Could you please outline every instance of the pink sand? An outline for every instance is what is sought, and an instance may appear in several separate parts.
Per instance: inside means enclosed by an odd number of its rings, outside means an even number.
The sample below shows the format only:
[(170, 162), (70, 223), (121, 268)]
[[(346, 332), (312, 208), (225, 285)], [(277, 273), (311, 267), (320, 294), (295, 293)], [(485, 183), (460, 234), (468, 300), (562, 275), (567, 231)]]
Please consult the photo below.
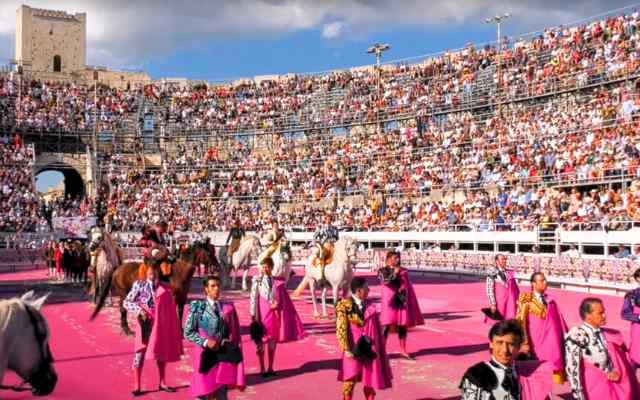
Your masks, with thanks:
[[(487, 357), (487, 329), (480, 308), (486, 306), (484, 283), (411, 276), (427, 325), (410, 330), (407, 347), (417, 358), (416, 362), (397, 359), (398, 346), (396, 336), (390, 336), (388, 350), (391, 355), (391, 365), (394, 376), (393, 388), (379, 393), (378, 399), (457, 399), (459, 394), (457, 387), (461, 375), (467, 366)], [(55, 366), (59, 374), (59, 384), (50, 399), (83, 399), (92, 396), (102, 399), (128, 399), (131, 388), (131, 365), (134, 339), (120, 335), (118, 314), (115, 308), (106, 308), (94, 323), (87, 322), (92, 306), (86, 302), (69, 302), (48, 305), (43, 308), (52, 330), (52, 350), (56, 361)], [(248, 335), (248, 294), (226, 292), (226, 297), (236, 303), (242, 327), (248, 387), (244, 393), (231, 392), (230, 399), (325, 399), (338, 398), (340, 394), (340, 383), (336, 381), (339, 353), (337, 349), (333, 321), (313, 320), (311, 305), (307, 297), (303, 300), (294, 300), (309, 336), (299, 342), (279, 345), (276, 362), (277, 377), (266, 380), (259, 376), (255, 348)], [(146, 394), (142, 399), (187, 399), (191, 367), (191, 346), (187, 345), (185, 355), (180, 363), (171, 364), (168, 370), (169, 384), (181, 387), (177, 394), (171, 394), (154, 392)], [(570, 326), (579, 322), (578, 305), (585, 293), (550, 290)], [(623, 298), (600, 295), (609, 311), (609, 327), (622, 330), (627, 341), (630, 326), (618, 317)], [(157, 373), (153, 364), (148, 362), (143, 377), (143, 388), (148, 389), (157, 388)], [(2, 391), (0, 395), (1, 399), (31, 399), (30, 393), (14, 393)], [(380, 287), (372, 274), (367, 274), (372, 286), (372, 297), (380, 298)], [(32, 275), (20, 273), (10, 279), (5, 275), (0, 275), (5, 280), (31, 280)], [(199, 281), (194, 280), (193, 296), (201, 296)], [(3, 384), (17, 383), (17, 377), (10, 373)], [(555, 387), (555, 393), (568, 393), (568, 387)], [(361, 388), (358, 386), (355, 399), (363, 399)], [(0, 283), (0, 297), (3, 297), (3, 289)], [(291, 289), (298, 281), (289, 284)], [(40, 270), (41, 278), (46, 273)]]

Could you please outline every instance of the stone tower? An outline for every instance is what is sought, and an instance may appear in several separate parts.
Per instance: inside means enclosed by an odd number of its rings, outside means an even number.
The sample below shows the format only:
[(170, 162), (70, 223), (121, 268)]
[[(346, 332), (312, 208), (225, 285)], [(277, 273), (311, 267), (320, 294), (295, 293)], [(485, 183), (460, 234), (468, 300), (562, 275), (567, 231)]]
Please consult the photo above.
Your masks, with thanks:
[(63, 11), (56, 11), (33, 8), (23, 5), (17, 9), (16, 32), (16, 52), (15, 57), (17, 65), (22, 65), (25, 70), (30, 70), (34, 72), (45, 72), (52, 73), (56, 72), (67, 73), (84, 70), (86, 66), (86, 13), (80, 13), (70, 14)]

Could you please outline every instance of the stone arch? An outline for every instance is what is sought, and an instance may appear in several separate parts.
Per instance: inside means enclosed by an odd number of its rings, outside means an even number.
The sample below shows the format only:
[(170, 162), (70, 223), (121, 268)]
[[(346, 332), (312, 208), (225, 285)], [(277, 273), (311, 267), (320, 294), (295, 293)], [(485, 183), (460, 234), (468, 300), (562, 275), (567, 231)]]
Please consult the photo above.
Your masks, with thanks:
[(87, 192), (84, 181), (80, 172), (70, 165), (62, 164), (56, 164), (54, 165), (47, 165), (41, 166), (34, 171), (36, 176), (42, 172), (49, 171), (56, 171), (62, 173), (64, 177), (65, 196), (78, 197), (83, 198)]

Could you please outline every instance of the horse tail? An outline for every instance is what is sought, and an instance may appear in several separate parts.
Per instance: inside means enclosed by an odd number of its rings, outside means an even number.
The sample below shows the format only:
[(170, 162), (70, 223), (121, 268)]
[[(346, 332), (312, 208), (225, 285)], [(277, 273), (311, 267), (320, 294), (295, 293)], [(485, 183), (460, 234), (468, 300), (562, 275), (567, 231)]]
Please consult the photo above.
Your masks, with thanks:
[[(111, 290), (113, 275), (116, 269), (111, 269), (108, 275), (108, 279), (107, 280), (103, 290), (100, 294), (98, 301), (95, 307), (93, 312), (90, 317), (90, 321), (93, 321), (104, 306), (106, 299), (109, 294)], [(95, 288), (98, 290), (98, 287)]]

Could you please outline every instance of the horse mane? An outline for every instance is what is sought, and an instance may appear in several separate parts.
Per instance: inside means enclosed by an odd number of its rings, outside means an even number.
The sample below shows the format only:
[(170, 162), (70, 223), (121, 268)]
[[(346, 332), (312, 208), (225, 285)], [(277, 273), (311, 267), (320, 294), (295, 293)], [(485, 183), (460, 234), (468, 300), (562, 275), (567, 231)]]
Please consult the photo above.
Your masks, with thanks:
[(8, 328), (8, 324), (11, 318), (18, 310), (22, 305), (23, 307), (23, 302), (18, 298), (12, 298), (4, 300), (0, 300), (0, 331), (6, 332)]
[(49, 329), (46, 321), (39, 311), (20, 298), (16, 297), (4, 300), (0, 300), (0, 332), (7, 332), (9, 322), (19, 311), (27, 312), (27, 308), (30, 307), (38, 321), (45, 324), (48, 335)]
[(113, 240), (113, 239), (109, 233), (103, 230), (102, 235), (103, 233), (103, 244), (104, 244), (103, 248), (107, 257), (108, 261), (114, 266), (120, 265), (118, 247)]
[(347, 244), (353, 241), (353, 238), (349, 236), (345, 236), (336, 241), (334, 255), (333, 254), (334, 261), (336, 260), (343, 261), (347, 259)]

